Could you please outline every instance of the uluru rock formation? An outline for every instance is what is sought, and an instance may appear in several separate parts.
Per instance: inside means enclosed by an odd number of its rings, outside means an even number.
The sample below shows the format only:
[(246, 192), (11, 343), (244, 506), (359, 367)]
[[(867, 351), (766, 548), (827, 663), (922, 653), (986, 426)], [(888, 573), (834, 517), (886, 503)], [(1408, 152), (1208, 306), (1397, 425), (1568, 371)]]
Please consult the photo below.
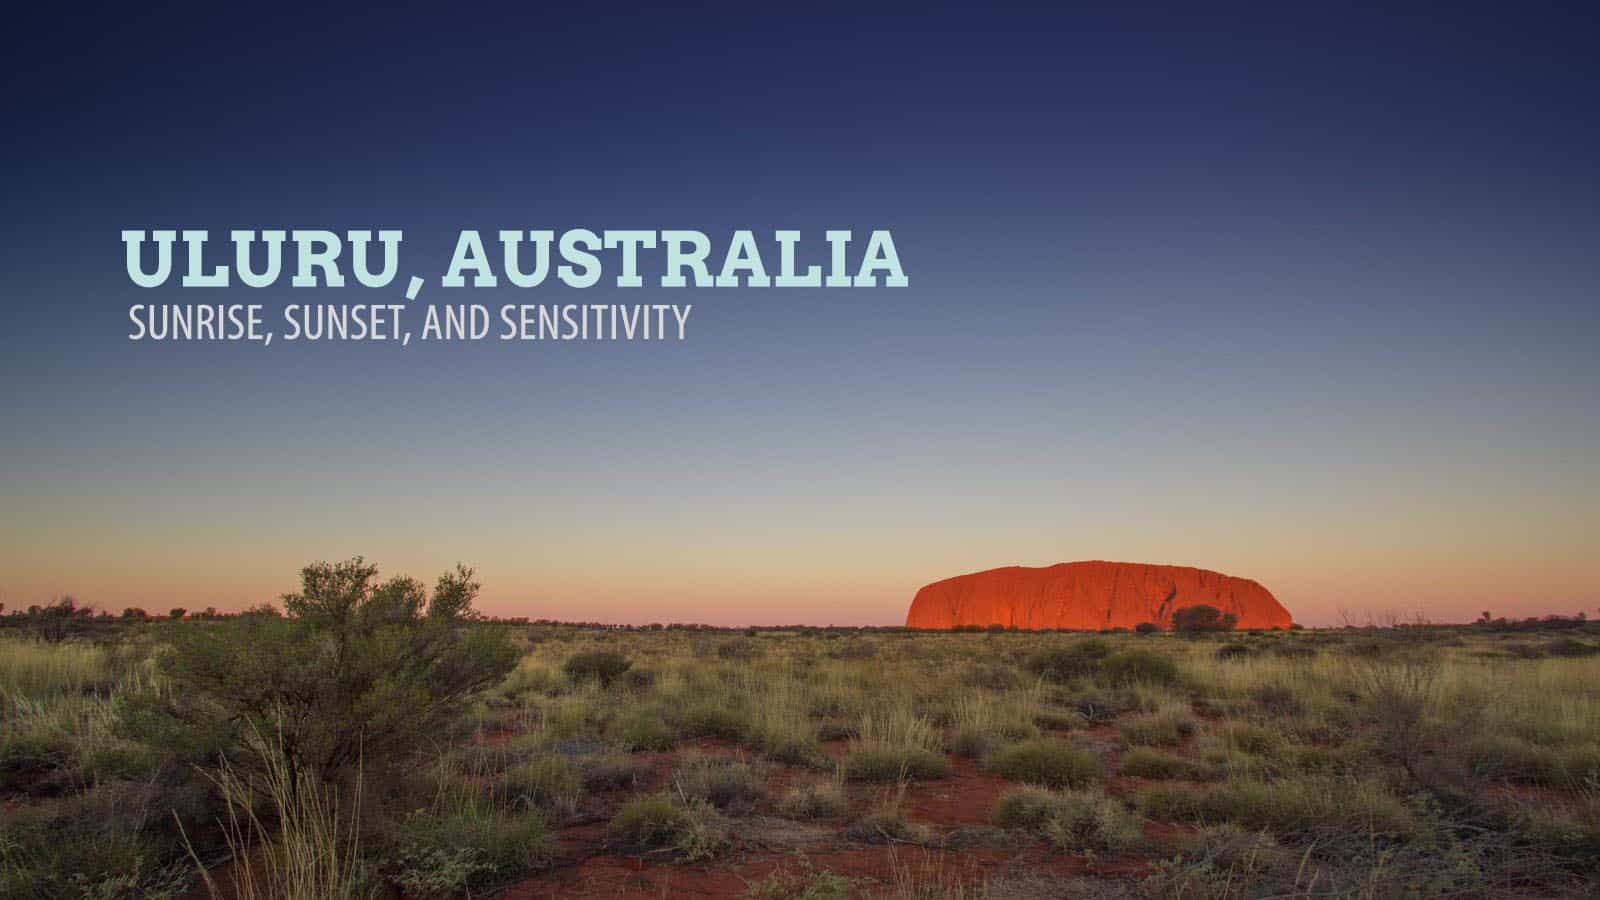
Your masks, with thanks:
[(1082, 561), (1037, 568), (1010, 566), (950, 578), (927, 585), (916, 592), (905, 623), (912, 628), (949, 629), (961, 626), (1014, 626), (1021, 629), (1099, 630), (1106, 628), (1132, 628), (1147, 622), (1168, 629), (1176, 609), (1205, 604), (1236, 617), (1240, 629), (1288, 628), (1293, 622), (1289, 613), (1260, 583), (1197, 568), (1125, 562)]

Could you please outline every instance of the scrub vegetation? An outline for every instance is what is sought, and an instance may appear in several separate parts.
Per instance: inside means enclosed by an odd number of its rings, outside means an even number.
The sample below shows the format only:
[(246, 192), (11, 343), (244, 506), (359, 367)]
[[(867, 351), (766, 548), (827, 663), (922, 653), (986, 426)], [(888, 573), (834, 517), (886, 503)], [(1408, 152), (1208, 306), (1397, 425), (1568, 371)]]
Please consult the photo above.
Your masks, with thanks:
[(511, 888), (511, 896), (986, 897), (1193, 897), (1588, 896), (1600, 890), (1600, 628), (1577, 619), (1240, 633), (1211, 620), (1185, 631), (1095, 634), (782, 628), (733, 631), (684, 626), (625, 628), (484, 620), (473, 611), (473, 573), (457, 568), (428, 586), (353, 562), (311, 565), (281, 608), (235, 615), (100, 616), (73, 604), (0, 617), (0, 897), (469, 897)]

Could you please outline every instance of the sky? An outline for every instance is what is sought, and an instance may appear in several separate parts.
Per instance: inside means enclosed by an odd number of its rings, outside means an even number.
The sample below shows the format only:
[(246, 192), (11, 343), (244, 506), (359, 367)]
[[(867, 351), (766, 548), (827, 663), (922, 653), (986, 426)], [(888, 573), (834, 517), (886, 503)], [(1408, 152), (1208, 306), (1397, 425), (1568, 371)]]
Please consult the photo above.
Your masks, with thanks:
[[(305, 562), (363, 555), (389, 574), (433, 575), (459, 561), (477, 568), (490, 614), (618, 622), (898, 624), (920, 584), (993, 566), (1107, 559), (1194, 565), (1259, 580), (1309, 626), (1390, 614), (1439, 620), (1600, 610), (1594, 524), (1600, 517), (1600, 127), (1592, 26), (1579, 7), (1461, 5), (1446, 12), (1206, 6), (1034, 9), (981, 6), (750, 8), (333, 10), (30, 9), (5, 30), (0, 292), (0, 600), (11, 610), (67, 593), (102, 608), (243, 608), (292, 590)], [(145, 291), (129, 283), (119, 235), (124, 228), (404, 228), (404, 270), (437, 279), (462, 228), (698, 228), (722, 243), (733, 230), (891, 230), (910, 287), (870, 290), (485, 289), (423, 292), (425, 302), (694, 303), (687, 341), (658, 343), (272, 344), (129, 342), (127, 306), (153, 302), (399, 302), (398, 290)]]

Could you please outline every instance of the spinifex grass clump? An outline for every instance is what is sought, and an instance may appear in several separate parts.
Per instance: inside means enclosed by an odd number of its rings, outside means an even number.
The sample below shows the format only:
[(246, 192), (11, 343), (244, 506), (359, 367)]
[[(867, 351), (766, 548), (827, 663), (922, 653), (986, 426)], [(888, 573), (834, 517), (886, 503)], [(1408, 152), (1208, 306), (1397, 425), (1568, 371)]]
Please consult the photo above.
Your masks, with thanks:
[(1088, 750), (1081, 750), (1047, 739), (1038, 739), (1005, 746), (994, 752), (983, 761), (985, 769), (1008, 780), (1054, 788), (1073, 788), (1084, 787), (1100, 782), (1105, 776), (1105, 766), (1098, 754)]
[(862, 717), (858, 738), (841, 764), (847, 778), (871, 781), (896, 781), (944, 778), (949, 772), (949, 761), (938, 749), (939, 736), (927, 721), (903, 707), (882, 708)]
[(703, 801), (730, 815), (749, 814), (765, 796), (765, 775), (745, 760), (711, 758), (695, 754), (689, 754), (680, 759), (678, 767), (671, 777), (671, 785), (676, 794), (690, 801)]
[(1001, 827), (1030, 831), (1044, 836), (1061, 849), (1075, 851), (1111, 851), (1128, 849), (1139, 844), (1143, 836), (1138, 820), (1119, 803), (1098, 792), (1080, 791), (1054, 792), (1034, 786), (1010, 790), (1002, 795), (996, 807), (995, 820)]
[(635, 799), (624, 805), (612, 820), (608, 830), (624, 850), (635, 853), (663, 853), (689, 862), (713, 857), (728, 844), (727, 828), (723, 819), (708, 802), (688, 800), (668, 792)]

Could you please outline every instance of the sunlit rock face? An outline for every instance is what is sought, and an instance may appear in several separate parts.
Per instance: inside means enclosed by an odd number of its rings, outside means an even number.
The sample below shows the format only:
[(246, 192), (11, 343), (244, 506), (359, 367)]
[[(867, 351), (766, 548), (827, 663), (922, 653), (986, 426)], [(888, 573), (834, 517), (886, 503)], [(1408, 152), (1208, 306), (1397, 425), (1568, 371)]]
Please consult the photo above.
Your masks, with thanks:
[(913, 600), (906, 619), (907, 627), (934, 629), (996, 625), (1026, 629), (1076, 629), (1133, 628), (1146, 621), (1166, 630), (1176, 609), (1205, 604), (1236, 617), (1238, 629), (1288, 628), (1292, 621), (1289, 611), (1256, 581), (1191, 567), (1102, 561), (1082, 561), (1037, 568), (1011, 566), (945, 579), (920, 588)]

